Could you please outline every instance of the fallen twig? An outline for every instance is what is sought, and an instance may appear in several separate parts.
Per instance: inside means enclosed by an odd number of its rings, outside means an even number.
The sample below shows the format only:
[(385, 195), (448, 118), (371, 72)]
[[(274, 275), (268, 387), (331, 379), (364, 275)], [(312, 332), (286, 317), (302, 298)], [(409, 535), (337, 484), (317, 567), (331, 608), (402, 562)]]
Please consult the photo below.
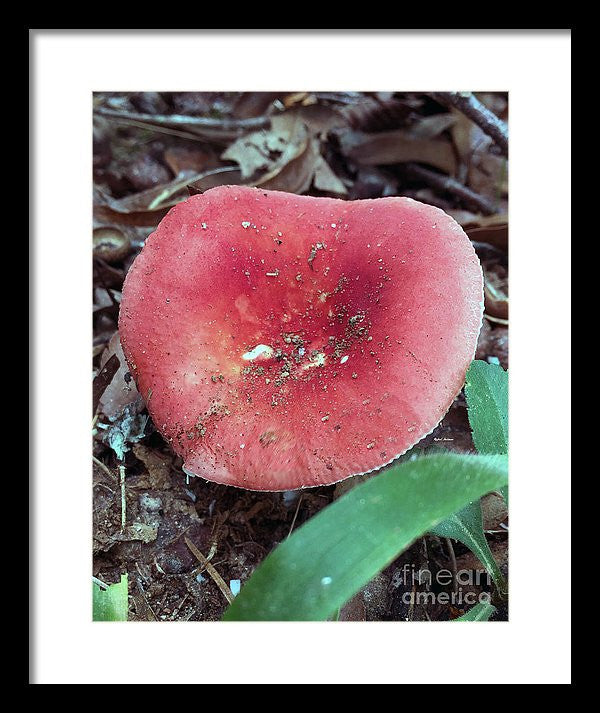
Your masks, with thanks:
[(93, 384), (93, 413), (96, 413), (100, 399), (116, 373), (120, 366), (120, 361), (116, 354), (113, 354), (107, 361), (99, 373), (94, 379)]
[(93, 583), (97, 584), (101, 589), (106, 590), (107, 590), (109, 585), (104, 582), (98, 578), (92, 575), (92, 579)]
[(154, 126), (178, 129), (186, 129), (194, 133), (217, 137), (222, 139), (236, 137), (240, 132), (252, 131), (268, 127), (270, 123), (270, 116), (253, 117), (244, 119), (238, 119), (203, 117), (180, 115), (158, 115), (124, 111), (120, 111), (102, 107), (95, 108), (95, 113), (109, 119), (133, 122)]
[(458, 181), (448, 176), (435, 172), (417, 164), (407, 164), (407, 169), (410, 176), (421, 180), (436, 189), (449, 192), (461, 199), (465, 204), (469, 204), (486, 215), (490, 215), (496, 213), (496, 207), (489, 199), (482, 195), (477, 193)]
[(146, 614), (146, 618), (149, 619), (151, 618), (148, 616), (149, 612), (152, 616), (154, 621), (158, 621), (158, 617), (157, 617), (148, 600), (145, 592), (143, 588), (142, 584), (138, 578), (136, 578), (137, 587), (142, 597), (144, 604), (147, 609)]
[(119, 465), (119, 469), (121, 490), (121, 531), (125, 530), (126, 518), (126, 502), (125, 479), (125, 468), (123, 465)]
[(198, 549), (188, 537), (184, 535), (184, 540), (187, 546), (195, 557), (200, 562), (217, 585), (229, 603), (233, 601), (233, 596), (230, 590), (222, 578), (213, 566), (203, 554)]
[(107, 474), (114, 480), (116, 480), (116, 477), (114, 473), (101, 461), (93, 455), (92, 454), (92, 459), (94, 463), (95, 463)]
[(489, 136), (493, 139), (500, 149), (503, 155), (508, 156), (508, 129), (506, 123), (501, 120), (482, 103), (476, 98), (472, 92), (435, 92), (431, 94), (435, 100), (447, 105), (451, 105), (464, 114), (476, 124)]
[(495, 317), (484, 312), (484, 317), (489, 320), (488, 321), (499, 324), (504, 326), (508, 326), (509, 324), (509, 320), (496, 317)]
[(298, 501), (293, 518), (288, 535), (288, 539), (292, 533), (297, 517), (299, 510), (300, 505), (302, 501), (302, 493), (298, 499)]
[(452, 565), (452, 581), (453, 591), (456, 592), (458, 591), (457, 568), (457, 563), (455, 554), (452, 542), (450, 538), (445, 538), (447, 547), (450, 557)]

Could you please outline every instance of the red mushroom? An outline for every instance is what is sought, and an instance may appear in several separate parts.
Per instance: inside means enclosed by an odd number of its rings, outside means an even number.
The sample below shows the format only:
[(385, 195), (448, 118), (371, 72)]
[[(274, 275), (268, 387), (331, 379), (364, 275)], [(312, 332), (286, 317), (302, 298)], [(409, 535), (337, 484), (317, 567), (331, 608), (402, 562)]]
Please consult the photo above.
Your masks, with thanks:
[(247, 489), (277, 491), (333, 483), (349, 476), (377, 469), (404, 453), (438, 425), (464, 383), (466, 371), (474, 355), (483, 312), (483, 275), (474, 248), (458, 224), (443, 211), (404, 197), (354, 201), (310, 197), (236, 186), (217, 187), (175, 206), (149, 238), (128, 274), (123, 288), (119, 329), (125, 355), (155, 424), (183, 460), (186, 473)]

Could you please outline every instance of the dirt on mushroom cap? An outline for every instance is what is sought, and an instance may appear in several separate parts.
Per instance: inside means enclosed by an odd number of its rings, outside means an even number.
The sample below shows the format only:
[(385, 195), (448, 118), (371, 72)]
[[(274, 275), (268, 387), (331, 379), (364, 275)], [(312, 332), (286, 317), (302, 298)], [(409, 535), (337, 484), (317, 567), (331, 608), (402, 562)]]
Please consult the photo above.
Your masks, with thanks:
[(457, 223), (440, 210), (403, 197), (349, 202), (232, 186), (212, 189), (173, 208), (150, 237), (129, 272), (124, 287), (119, 324), (123, 348), (141, 394), (153, 393), (148, 407), (156, 426), (184, 459), (186, 471), (214, 481), (260, 490), (282, 490), (324, 484), (377, 468), (399, 456), (436, 426), (460, 389), (474, 353), (482, 317), (483, 285), (480, 265), (469, 240)]

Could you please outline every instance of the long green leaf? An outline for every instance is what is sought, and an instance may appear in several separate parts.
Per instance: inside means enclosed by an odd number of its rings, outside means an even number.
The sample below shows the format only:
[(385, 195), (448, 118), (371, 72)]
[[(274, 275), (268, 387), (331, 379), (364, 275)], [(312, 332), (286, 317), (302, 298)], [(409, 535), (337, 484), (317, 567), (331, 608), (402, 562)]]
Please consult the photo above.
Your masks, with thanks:
[[(471, 364), (467, 373), (465, 387), (469, 421), (472, 429), (474, 445), (481, 454), (506, 454), (508, 450), (508, 374), (498, 365), (476, 360)], [(487, 542), (483, 529), (480, 503), (477, 501), (470, 504), (460, 512), (454, 514), (431, 531), (435, 534), (459, 540), (468, 547), (481, 561), (493, 578), (501, 595), (506, 594), (506, 583), (497, 566)], [(508, 503), (508, 483), (499, 489)]]
[(470, 502), (507, 484), (507, 458), (502, 456), (479, 456), (448, 453), (424, 457), (397, 465), (356, 487), (312, 518), (272, 552), (257, 569), (225, 613), (224, 620), (325, 620), (376, 574), (415, 540)]
[(475, 359), (471, 364), (466, 376), (465, 393), (468, 409), (468, 415), (473, 435), (473, 441), (478, 452), (482, 454), (508, 453), (508, 373), (500, 366)]
[(458, 540), (468, 547), (478, 558), (492, 577), (501, 596), (506, 595), (506, 582), (495, 561), (486, 539), (483, 529), (481, 506), (479, 500), (471, 503), (465, 508), (454, 514), (431, 529), (432, 533), (442, 537), (451, 538)]
[(107, 589), (103, 589), (93, 582), (93, 621), (127, 621), (128, 615), (128, 579), (127, 574), (122, 575), (119, 583), (109, 585)]
[(491, 616), (497, 609), (487, 601), (483, 601), (478, 603), (463, 615), (451, 621), (488, 621)]

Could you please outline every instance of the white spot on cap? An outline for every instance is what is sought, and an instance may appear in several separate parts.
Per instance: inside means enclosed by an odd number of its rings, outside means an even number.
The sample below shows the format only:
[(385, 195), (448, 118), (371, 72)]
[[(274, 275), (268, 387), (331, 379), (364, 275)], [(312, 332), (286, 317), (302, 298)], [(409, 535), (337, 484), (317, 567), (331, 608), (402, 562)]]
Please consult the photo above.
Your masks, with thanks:
[(319, 352), (311, 356), (311, 361), (305, 364), (301, 367), (304, 370), (315, 367), (321, 367), (325, 365), (327, 357), (323, 352)]
[(261, 359), (268, 359), (272, 357), (274, 353), (273, 349), (269, 345), (260, 344), (250, 351), (243, 354), (242, 359), (250, 361), (260, 358)]
[(327, 586), (331, 584), (332, 582), (332, 578), (328, 576), (326, 576), (321, 579), (321, 585), (323, 586)]
[(340, 364), (343, 364), (347, 362), (349, 358), (349, 357), (347, 354), (340, 359)]

